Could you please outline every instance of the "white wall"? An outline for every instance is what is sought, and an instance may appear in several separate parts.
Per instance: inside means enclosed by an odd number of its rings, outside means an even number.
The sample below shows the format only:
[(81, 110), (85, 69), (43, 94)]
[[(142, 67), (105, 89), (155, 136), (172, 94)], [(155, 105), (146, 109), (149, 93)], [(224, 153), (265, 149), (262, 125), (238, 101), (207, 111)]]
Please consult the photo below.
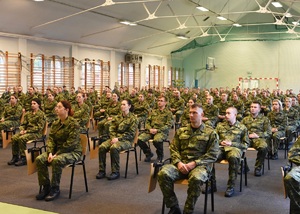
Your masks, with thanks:
[[(2, 36), (0, 39), (0, 51), (7, 51), (11, 53), (16, 53), (20, 52), (23, 56), (23, 60), (27, 60), (29, 64), (31, 52), (35, 55), (39, 54), (43, 54), (48, 57), (55, 55), (62, 57), (73, 57), (78, 60), (82, 60), (88, 58), (91, 60), (97, 60), (99, 59), (105, 62), (110, 61), (111, 67), (110, 83), (110, 87), (113, 87), (118, 80), (118, 65), (122, 62), (124, 62), (126, 51), (103, 48), (89, 45), (78, 44), (65, 42), (61, 42), (36, 38), (30, 38), (6, 37)], [(141, 65), (141, 86), (145, 86), (145, 72), (146, 68), (149, 64), (152, 65), (166, 66), (166, 72), (171, 65), (166, 57), (143, 54), (143, 61)], [(24, 87), (24, 91), (27, 90), (27, 77), (29, 74), (28, 70), (24, 69), (23, 68), (21, 78), (21, 83)], [(80, 85), (80, 70), (77, 68), (75, 68), (74, 83), (75, 89)], [(166, 75), (165, 80), (167, 77), (167, 71)]]
[[(300, 62), (299, 58), (300, 54), (300, 41), (255, 41), (251, 42), (228, 42), (220, 43), (198, 49), (189, 55), (184, 59), (183, 66), (186, 72), (185, 75), (186, 86), (194, 86), (194, 77), (195, 71), (198, 71), (197, 78), (199, 78), (199, 86), (207, 88), (225, 86), (234, 87), (239, 84), (238, 77), (246, 78), (250, 76), (253, 78), (279, 78), (279, 88), (284, 90), (290, 88), (294, 89), (294, 92), (298, 92), (300, 88), (299, 80), (300, 76), (299, 70), (300, 66)], [(217, 69), (213, 71), (204, 70), (207, 57), (214, 57), (215, 59)], [(260, 86), (272, 88), (277, 86), (275, 81), (269, 80), (260, 80)]]

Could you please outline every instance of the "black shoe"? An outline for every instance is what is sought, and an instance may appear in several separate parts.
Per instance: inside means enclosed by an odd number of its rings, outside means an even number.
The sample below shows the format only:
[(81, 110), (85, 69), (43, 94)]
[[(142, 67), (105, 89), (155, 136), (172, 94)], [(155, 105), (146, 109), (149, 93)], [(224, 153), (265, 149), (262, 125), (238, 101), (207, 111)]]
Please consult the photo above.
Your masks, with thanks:
[(97, 175), (96, 174), (96, 179), (100, 179), (105, 178), (106, 174), (104, 171), (99, 171)]
[(178, 204), (170, 208), (169, 212), (167, 213), (170, 214), (181, 214), (181, 211), (178, 205)]
[(228, 187), (226, 191), (225, 192), (225, 197), (232, 197), (234, 195), (234, 191), (235, 192), (233, 187)]
[(146, 156), (144, 160), (144, 162), (150, 162), (152, 157), (155, 155), (151, 152), (148, 154), (146, 154)]
[(113, 172), (110, 174), (111, 175), (106, 178), (109, 180), (115, 180), (119, 178), (120, 177), (120, 173), (118, 172)]
[(158, 156), (156, 160), (156, 162), (162, 162), (163, 158), (163, 156)]
[(60, 191), (59, 187), (51, 187), (51, 189), (49, 195), (45, 197), (45, 201), (52, 201), (56, 199), (60, 195)]
[(39, 200), (44, 200), (46, 196), (50, 193), (50, 188), (51, 190), (50, 185), (45, 185), (47, 186), (43, 186), (43, 188), (41, 192), (37, 195), (36, 194), (36, 199)]
[(274, 160), (278, 160), (278, 153), (273, 153), (275, 154), (271, 156), (271, 159)]
[(15, 166), (22, 166), (27, 165), (27, 162), (26, 157), (21, 157), (18, 162), (15, 163)]
[[(247, 171), (247, 174), (250, 170), (248, 166), (246, 167), (246, 171), (243, 167), (243, 173), (244, 175)], [(240, 174), (241, 174), (241, 169), (240, 166), (237, 173)]]
[[(202, 195), (203, 194), (205, 194), (205, 186), (204, 184), (201, 188)], [(210, 194), (212, 190), (211, 191), (211, 187), (209, 184), (207, 191), (208, 194)], [(215, 183), (214, 188), (214, 192), (217, 192), (217, 188)]]
[(9, 165), (13, 165), (19, 161), (19, 160), (18, 156), (14, 155), (10, 161), (6, 163)]
[(255, 171), (254, 175), (258, 177), (262, 175), (262, 168), (261, 167), (257, 167), (256, 169), (255, 167)]

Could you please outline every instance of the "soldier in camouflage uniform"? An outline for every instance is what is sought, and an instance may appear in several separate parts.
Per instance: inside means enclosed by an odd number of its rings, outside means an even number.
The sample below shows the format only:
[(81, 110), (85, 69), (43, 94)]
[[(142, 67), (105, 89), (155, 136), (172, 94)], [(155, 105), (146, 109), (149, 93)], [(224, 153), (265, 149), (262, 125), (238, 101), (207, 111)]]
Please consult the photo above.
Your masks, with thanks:
[(284, 181), (288, 197), (290, 198), (290, 214), (299, 214), (300, 212), (300, 138), (297, 139), (297, 140), (291, 148), (288, 154), (288, 158), (290, 162), (296, 165), (292, 169), (289, 173), (285, 176)]
[(188, 101), (188, 105), (185, 109), (183, 114), (181, 118), (181, 127), (186, 127), (189, 123), (190, 125), (190, 121), (189, 112), (190, 106), (196, 103), (196, 100), (194, 99), (189, 99)]
[(267, 140), (269, 140), (271, 136), (272, 132), (271, 131), (271, 127), (269, 119), (262, 114), (260, 114), (260, 110), (261, 110), (259, 102), (253, 101), (250, 107), (250, 115), (246, 117), (242, 120), (242, 123), (247, 127), (249, 135), (250, 142), (250, 146), (254, 148), (258, 151), (256, 160), (255, 164), (255, 168), (254, 175), (257, 176), (261, 176), (262, 174), (262, 168), (264, 161), (265, 158), (268, 152), (268, 147)]
[[(22, 102), (23, 110), (24, 108), (23, 112), (25, 109), (25, 113), (26, 112), (31, 110), (31, 101), (35, 98), (37, 98), (37, 95), (36, 97), (34, 93), (34, 89), (32, 86), (28, 88), (28, 94), (24, 96), (24, 98)], [(41, 109), (41, 106), (40, 107)]]
[(157, 155), (157, 160), (160, 161), (163, 159), (164, 152), (163, 149), (163, 143), (168, 137), (169, 131), (173, 123), (173, 117), (171, 111), (169, 111), (166, 107), (167, 102), (167, 98), (162, 96), (158, 98), (158, 109), (153, 110), (146, 121), (145, 132), (139, 135), (138, 140), (138, 144), (143, 151), (144, 154), (146, 155), (145, 162), (150, 162), (153, 155), (150, 148), (147, 144), (146, 142), (151, 139), (153, 139), (153, 145), (155, 146)]
[(111, 92), (107, 92), (105, 97), (100, 100), (97, 105), (94, 106), (94, 118), (99, 120), (101, 118), (105, 118), (106, 114), (106, 112), (105, 112), (108, 106), (112, 101), (112, 94)]
[(85, 130), (86, 129), (86, 125), (90, 118), (90, 109), (88, 105), (84, 103), (83, 93), (78, 93), (76, 99), (77, 100), (77, 104), (74, 104), (72, 107), (74, 111), (74, 113), (73, 117), (76, 119), (80, 126), (80, 130), (81, 132)]
[(181, 98), (180, 93), (180, 91), (176, 90), (173, 93), (173, 97), (170, 101), (170, 106), (169, 104), (170, 110), (176, 118), (176, 123), (179, 123), (181, 116), (183, 113), (185, 105), (185, 102), (183, 98)]
[(232, 106), (233, 106), (228, 100), (228, 94), (224, 92), (224, 93), (221, 94), (221, 100), (217, 105), (219, 110), (218, 121), (219, 122), (221, 122), (225, 120), (226, 110), (228, 108)]
[(262, 102), (261, 109), (261, 113), (263, 113), (266, 117), (267, 115), (271, 110), (272, 100), (268, 97), (267, 92), (268, 91), (264, 90), (262, 92), (262, 96), (261, 98)]
[(203, 110), (199, 104), (195, 104), (190, 107), (190, 124), (186, 127), (179, 128), (176, 133), (173, 141), (170, 146), (172, 164), (164, 165), (158, 175), (158, 181), (167, 207), (171, 209), (169, 213), (182, 213), (178, 205), (178, 200), (174, 191), (174, 182), (181, 179), (188, 179), (189, 183), (187, 193), (187, 197), (184, 208), (184, 213), (188, 214), (193, 212), (195, 204), (201, 192), (201, 185), (206, 182), (212, 169), (212, 165), (217, 159), (219, 151), (218, 137), (215, 131), (209, 126), (205, 126), (201, 119), (203, 114)]
[(113, 93), (112, 97), (112, 101), (110, 102), (106, 108), (105, 113), (105, 118), (98, 123), (98, 135), (101, 139), (101, 141), (107, 140), (105, 139), (109, 134), (109, 128), (111, 121), (115, 115), (116, 117), (120, 112), (120, 108), (121, 104), (120, 104), (118, 95), (115, 93)]
[(206, 99), (206, 104), (204, 105), (203, 106), (204, 115), (202, 119), (203, 122), (205, 122), (205, 124), (210, 126), (214, 128), (216, 125), (218, 120), (219, 110), (217, 106), (213, 104), (213, 96), (209, 95), (208, 95)]
[(134, 113), (137, 117), (138, 121), (138, 125), (139, 129), (144, 128), (145, 123), (148, 116), (149, 115), (150, 107), (146, 101), (145, 102), (144, 96), (141, 92), (139, 95), (139, 101), (135, 103), (134, 108)]
[(243, 119), (244, 111), (244, 104), (242, 100), (240, 100), (236, 92), (235, 94), (233, 94), (232, 98), (232, 102), (231, 102), (233, 106), (237, 109), (238, 113), (236, 119), (237, 117), (237, 120), (241, 121)]
[(22, 106), (18, 104), (17, 99), (18, 98), (14, 95), (11, 95), (10, 99), (10, 103), (4, 107), (4, 110), (2, 114), (1, 113), (0, 128), (0, 144), (2, 144), (2, 136), (1, 131), (17, 127), (20, 125), (20, 121), (22, 113)]
[(55, 112), (55, 108), (57, 104), (57, 102), (54, 98), (53, 94), (52, 93), (48, 93), (48, 97), (44, 102), (43, 109), (46, 116), (46, 121), (47, 119), (48, 124), (53, 124), (51, 123), (57, 119), (57, 114)]
[(272, 103), (272, 111), (268, 113), (267, 117), (269, 118), (271, 126), (272, 136), (272, 142), (271, 140), (267, 143), (269, 143), (269, 154), (271, 158), (271, 159), (276, 160), (278, 159), (278, 149), (280, 142), (280, 138), (285, 136), (285, 132), (286, 128), (287, 120), (286, 114), (282, 111), (282, 104), (280, 100), (275, 99)]
[(119, 169), (120, 171), (120, 158), (119, 153), (131, 147), (136, 133), (138, 124), (137, 125), (137, 120), (136, 116), (132, 113), (133, 109), (133, 105), (131, 100), (123, 100), (121, 103), (121, 111), (122, 113), (117, 116), (113, 118), (109, 130), (109, 137), (111, 138), (103, 142), (99, 147), (99, 171), (95, 178), (100, 179), (106, 177), (106, 153), (110, 151), (111, 163), (111, 174), (107, 177), (109, 181), (110, 180), (114, 180), (120, 177)]
[(11, 88), (8, 86), (6, 89), (6, 91), (2, 93), (1, 98), (5, 103), (8, 103), (10, 100), (12, 93), (11, 92)]
[(227, 189), (225, 193), (225, 197), (231, 197), (234, 193), (234, 188), (241, 157), (248, 147), (250, 143), (249, 140), (247, 128), (237, 120), (237, 109), (233, 107), (229, 107), (226, 111), (225, 121), (221, 123), (218, 123), (217, 128), (216, 126), (216, 131), (219, 136), (220, 148), (220, 153), (218, 159), (220, 161), (226, 159), (229, 163), (229, 169), (228, 167), (229, 174), (229, 178), (227, 184)]
[(17, 134), (12, 137), (12, 153), (13, 157), (12, 157), (11, 161), (8, 162), (8, 165), (22, 166), (27, 164), (26, 159), (25, 152), (26, 148), (26, 144), (29, 140), (33, 140), (42, 137), (42, 131), (46, 120), (44, 112), (40, 110), (41, 102), (38, 98), (34, 98), (32, 101), (32, 111), (27, 112), (24, 117), (24, 120), (20, 127), (20, 133)]
[(297, 109), (292, 107), (292, 98), (288, 97), (286, 98), (285, 99), (285, 107), (283, 110), (284, 114), (285, 113), (287, 117), (287, 119), (286, 136), (289, 144), (292, 142), (293, 138), (293, 132), (295, 132), (299, 124), (299, 113)]
[[(60, 193), (60, 189), (59, 189), (62, 170), (67, 164), (70, 164), (79, 159), (82, 153), (82, 147), (80, 141), (79, 123), (72, 117), (72, 113), (71, 104), (67, 101), (62, 101), (57, 104), (55, 110), (59, 119), (53, 122), (51, 128), (47, 142), (47, 151), (38, 156), (36, 159), (37, 170), (39, 185), (43, 187), (42, 190), (36, 197), (37, 200), (42, 200), (51, 201), (57, 198)], [(51, 182), (49, 178), (48, 166), (52, 166), (52, 177)]]

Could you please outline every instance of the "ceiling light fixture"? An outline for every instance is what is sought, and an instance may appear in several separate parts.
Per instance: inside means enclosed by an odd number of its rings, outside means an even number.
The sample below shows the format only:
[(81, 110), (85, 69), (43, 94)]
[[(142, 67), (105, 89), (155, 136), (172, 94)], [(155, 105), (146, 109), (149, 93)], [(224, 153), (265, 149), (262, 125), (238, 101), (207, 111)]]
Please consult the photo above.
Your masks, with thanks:
[(298, 26), (299, 24), (299, 22), (292, 22), (293, 25)]
[(234, 23), (233, 26), (237, 27), (241, 27), (243, 26), (237, 23)]
[(224, 21), (227, 20), (225, 17), (220, 16), (216, 17), (220, 20)]
[(288, 13), (286, 13), (285, 16), (286, 17), (290, 18), (291, 16), (292, 18), (292, 14)]
[(209, 11), (207, 8), (200, 6), (199, 6), (195, 8), (197, 8), (197, 9), (204, 12)]
[(121, 20), (120, 23), (128, 26), (136, 26), (137, 24), (136, 23), (125, 20)]
[(281, 3), (277, 1), (273, 1), (272, 4), (273, 6), (278, 8), (283, 7)]
[(177, 35), (176, 37), (180, 39), (185, 40), (189, 39), (189, 37), (182, 35)]

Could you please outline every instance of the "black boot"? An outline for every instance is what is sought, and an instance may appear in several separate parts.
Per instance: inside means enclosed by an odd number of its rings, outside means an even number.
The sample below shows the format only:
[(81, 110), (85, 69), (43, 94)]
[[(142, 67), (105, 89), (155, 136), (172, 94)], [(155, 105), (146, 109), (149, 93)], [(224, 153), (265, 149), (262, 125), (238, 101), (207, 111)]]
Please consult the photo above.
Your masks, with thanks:
[(46, 198), (45, 196), (45, 201), (52, 201), (56, 199), (60, 194), (60, 190), (59, 187), (51, 187), (51, 189), (49, 194)]
[(17, 162), (19, 161), (19, 157), (17, 155), (13, 155), (12, 159), (8, 162), (6, 163), (9, 165), (13, 165)]
[(22, 166), (27, 165), (27, 161), (25, 156), (21, 156), (21, 157), (18, 162), (15, 163), (15, 166)]
[(150, 152), (146, 154), (146, 156), (144, 160), (144, 162), (150, 162), (152, 157), (153, 157), (153, 154), (150, 149)]
[(36, 199), (39, 200), (44, 200), (46, 196), (50, 193), (50, 188), (51, 190), (50, 185), (44, 185), (42, 190), (41, 191), (37, 196), (36, 194)]

